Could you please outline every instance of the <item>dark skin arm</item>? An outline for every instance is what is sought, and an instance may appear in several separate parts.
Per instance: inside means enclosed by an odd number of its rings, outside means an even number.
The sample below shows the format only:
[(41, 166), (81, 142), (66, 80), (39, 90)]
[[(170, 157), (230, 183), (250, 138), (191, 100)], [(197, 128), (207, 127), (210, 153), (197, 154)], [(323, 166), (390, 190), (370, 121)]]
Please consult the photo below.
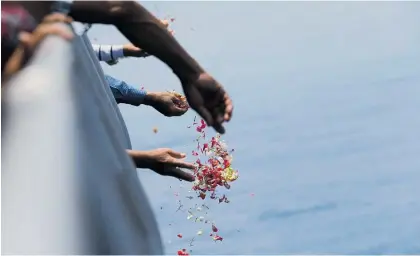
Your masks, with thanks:
[(180, 80), (189, 104), (197, 113), (201, 115), (208, 125), (213, 127), (218, 133), (225, 133), (223, 123), (228, 121), (232, 118), (233, 106), (232, 101), (222, 86), (199, 65), (178, 42), (162, 23), (142, 6), (138, 3), (133, 1), (74, 1), (72, 7), (70, 15), (76, 20), (87, 23), (92, 23), (113, 24), (136, 46), (155, 56), (168, 65), (178, 77)]
[[(176, 40), (161, 22), (137, 2), (131, 1), (74, 1), (72, 5), (70, 15), (74, 20), (85, 23), (91, 23), (110, 24), (115, 25), (126, 38), (134, 45), (144, 50), (148, 53), (155, 56), (170, 67), (180, 80), (189, 104), (199, 115), (201, 115), (208, 125), (213, 127), (217, 132), (221, 133), (225, 132), (223, 124), (231, 119), (233, 111), (233, 105), (230, 98), (222, 86), (200, 66)], [(21, 2), (33, 16), (39, 20), (51, 10), (52, 2), (42, 1), (34, 2)]]

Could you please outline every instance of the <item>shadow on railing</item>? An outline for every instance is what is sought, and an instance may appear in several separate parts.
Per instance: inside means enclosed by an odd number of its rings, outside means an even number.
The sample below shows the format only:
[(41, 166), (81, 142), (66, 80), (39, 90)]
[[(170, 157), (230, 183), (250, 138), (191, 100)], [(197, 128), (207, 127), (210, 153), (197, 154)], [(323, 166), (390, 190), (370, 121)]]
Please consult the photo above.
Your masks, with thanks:
[(42, 43), (29, 64), (23, 71), (9, 82), (7, 91), (3, 92), (2, 113), (2, 254), (163, 254), (160, 236), (155, 219), (147, 198), (139, 182), (135, 168), (124, 149), (131, 147), (127, 129), (109, 88), (105, 83), (102, 70), (93, 52), (89, 41), (85, 36), (76, 38), (71, 44), (57, 37), (51, 36)]

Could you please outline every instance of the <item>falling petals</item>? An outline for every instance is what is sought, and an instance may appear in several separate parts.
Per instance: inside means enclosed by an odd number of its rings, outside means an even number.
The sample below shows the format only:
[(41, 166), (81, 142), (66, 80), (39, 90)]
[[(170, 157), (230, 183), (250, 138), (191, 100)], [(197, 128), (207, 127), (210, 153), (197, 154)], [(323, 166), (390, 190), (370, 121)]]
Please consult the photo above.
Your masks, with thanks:
[(186, 251), (186, 249), (180, 249), (182, 250), (178, 250), (177, 255), (189, 255)]
[(222, 237), (218, 235), (214, 235), (213, 238), (214, 241), (223, 241), (223, 238)]
[(218, 228), (213, 224), (212, 225), (212, 231), (214, 232), (218, 232)]
[[(232, 185), (239, 177), (239, 173), (233, 164), (233, 149), (229, 149), (225, 141), (223, 141), (220, 134), (213, 136), (206, 136), (206, 129), (208, 128), (204, 120), (194, 118), (193, 124), (187, 128), (193, 128), (198, 134), (194, 141), (196, 144), (191, 152), (193, 158), (195, 179), (188, 193), (196, 193), (196, 197), (192, 196), (183, 196), (179, 198), (186, 198), (194, 202), (194, 200), (217, 200), (218, 203), (229, 203), (225, 191), (230, 189)], [(205, 231), (201, 226), (206, 226), (209, 230), (210, 236), (213, 241), (223, 241), (223, 237), (219, 236), (219, 229), (208, 215), (209, 207), (205, 204), (196, 203), (194, 207), (185, 208), (181, 208), (181, 201), (179, 200), (180, 206), (176, 212), (188, 212), (187, 220), (193, 220), (192, 222), (200, 226), (195, 235), (191, 240), (189, 246), (194, 246), (193, 242), (197, 236), (202, 236)], [(176, 102), (186, 102), (185, 97), (175, 92), (171, 92), (179, 100)], [(189, 255), (186, 249), (181, 249), (177, 251), (177, 255)], [(184, 237), (180, 232), (177, 236), (179, 239)], [(177, 198), (180, 194), (176, 192), (174, 194)]]

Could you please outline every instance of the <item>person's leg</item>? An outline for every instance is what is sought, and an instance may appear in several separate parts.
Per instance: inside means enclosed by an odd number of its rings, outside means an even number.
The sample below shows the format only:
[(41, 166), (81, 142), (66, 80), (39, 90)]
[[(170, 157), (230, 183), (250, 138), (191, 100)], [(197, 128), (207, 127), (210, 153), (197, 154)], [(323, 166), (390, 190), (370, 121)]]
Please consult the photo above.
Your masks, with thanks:
[(195, 82), (203, 71), (196, 61), (191, 57), (161, 23), (161, 22), (143, 7), (139, 4), (133, 1), (74, 1), (72, 5), (70, 15), (74, 20), (87, 23), (114, 24), (133, 44), (158, 58), (168, 65), (179, 78), (183, 85)]

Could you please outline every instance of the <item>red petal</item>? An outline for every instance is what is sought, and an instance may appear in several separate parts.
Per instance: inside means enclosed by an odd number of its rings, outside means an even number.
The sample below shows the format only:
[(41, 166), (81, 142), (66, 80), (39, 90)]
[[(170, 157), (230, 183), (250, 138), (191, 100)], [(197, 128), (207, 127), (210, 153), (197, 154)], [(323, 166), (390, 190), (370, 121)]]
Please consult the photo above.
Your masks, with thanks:
[(217, 235), (214, 237), (215, 242), (216, 241), (223, 241), (223, 238)]

